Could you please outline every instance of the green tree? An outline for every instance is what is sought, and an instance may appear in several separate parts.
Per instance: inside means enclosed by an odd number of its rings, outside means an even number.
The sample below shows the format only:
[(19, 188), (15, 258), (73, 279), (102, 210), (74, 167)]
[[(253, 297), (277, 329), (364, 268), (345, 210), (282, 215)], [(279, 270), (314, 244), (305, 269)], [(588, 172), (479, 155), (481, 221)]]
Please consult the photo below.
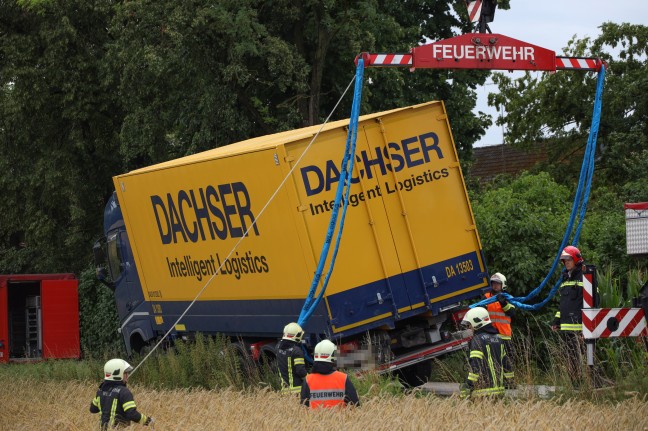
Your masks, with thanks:
[[(648, 27), (640, 25), (605, 23), (601, 26), (602, 34), (596, 39), (571, 40), (565, 51), (565, 55), (603, 58), (607, 65), (594, 177), (589, 205), (580, 244), (589, 262), (594, 263), (600, 267), (611, 265), (614, 270), (623, 273), (629, 268), (646, 265), (646, 260), (627, 257), (625, 247), (625, 230), (623, 202), (648, 202), (648, 102), (644, 95), (648, 90)], [(568, 187), (574, 193), (592, 118), (592, 109), (596, 86), (596, 73), (562, 72), (535, 77), (528, 73), (521, 78), (513, 80), (501, 74), (495, 74), (494, 79), (500, 90), (499, 94), (489, 96), (489, 102), (498, 108), (504, 107), (507, 113), (497, 124), (505, 124), (508, 131), (506, 140), (509, 144), (527, 147), (541, 141), (547, 141), (550, 154), (549, 160), (538, 168), (551, 174), (555, 181)]]
[[(606, 76), (596, 164), (595, 185), (607, 185), (623, 199), (648, 201), (648, 178), (645, 174), (648, 167), (648, 101), (645, 96), (648, 91), (648, 27), (641, 25), (607, 23), (601, 25), (602, 34), (594, 40), (588, 38), (570, 41), (564, 55), (602, 58), (608, 65)], [(498, 108), (503, 107), (507, 112), (497, 123), (507, 125), (506, 142), (514, 145), (529, 146), (543, 140), (551, 141), (551, 162), (546, 167), (559, 182), (572, 184), (578, 173), (591, 122), (597, 74), (576, 72), (558, 72), (537, 77), (528, 73), (523, 77), (513, 80), (503, 74), (494, 74), (493, 78), (501, 93), (489, 95), (489, 103)]]
[(556, 255), (568, 222), (571, 206), (570, 191), (567, 187), (559, 185), (545, 172), (535, 175), (525, 174), (499, 187), (471, 196), (476, 221), (482, 241), (485, 258), (491, 272), (499, 271), (505, 274), (509, 280), (513, 294), (522, 296), (537, 287), (547, 274)]
[(113, 41), (108, 45), (113, 69), (116, 73), (115, 86), (125, 113), (120, 133), (121, 153), (125, 163), (124, 169), (130, 169), (219, 146), (294, 126), (298, 117), (295, 109), (287, 104), (280, 105), (278, 94), (285, 99), (304, 90), (308, 67), (295, 52), (295, 48), (267, 31), (258, 18), (257, 1), (208, 1), (164, 2), (140, 0), (117, 4), (110, 28)]
[(113, 97), (113, 89), (106, 85), (103, 66), (108, 35), (106, 27), (111, 5), (104, 2), (61, 1), (28, 3), (25, 7), (9, 1), (0, 3), (0, 185), (4, 204), (0, 216), (0, 272), (77, 272), (87, 264), (93, 237), (100, 232), (102, 208), (110, 191), (110, 177), (118, 168), (118, 126), (121, 121), (120, 110)]
[[(111, 28), (110, 58), (125, 115), (121, 130), (121, 153), (129, 169), (252, 137), (323, 121), (353, 76), (355, 56), (363, 51), (407, 52), (410, 47), (426, 41), (453, 36), (456, 29), (467, 30), (467, 25), (452, 8), (453, 2), (366, 0), (354, 2), (338, 0), (315, 0), (300, 2), (277, 0), (156, 2), (147, 0), (118, 3)], [(446, 99), (461, 154), (469, 156), (472, 145), (490, 123), (485, 115), (475, 116), (472, 112), (476, 102), (475, 87), (485, 81), (486, 72), (421, 71), (414, 75), (405, 69), (377, 70), (367, 71), (363, 112), (371, 112), (436, 99)], [(351, 105), (350, 93), (335, 114), (334, 119), (347, 118)]]
[(112, 291), (97, 281), (94, 268), (88, 268), (81, 273), (79, 280), (79, 306), (80, 314), (79, 319), (81, 336), (80, 340), (83, 353), (96, 357), (101, 357), (105, 353), (109, 352), (119, 357), (124, 351), (123, 340), (118, 332), (119, 328), (119, 320)]

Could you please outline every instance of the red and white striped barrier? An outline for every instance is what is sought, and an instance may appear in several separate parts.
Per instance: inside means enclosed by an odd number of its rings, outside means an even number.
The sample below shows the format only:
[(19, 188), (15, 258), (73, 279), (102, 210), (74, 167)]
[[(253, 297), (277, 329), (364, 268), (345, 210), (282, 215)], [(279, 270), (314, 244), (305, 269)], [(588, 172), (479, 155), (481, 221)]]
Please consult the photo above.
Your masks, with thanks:
[(472, 0), (474, 1), (467, 0), (467, 6), (469, 17), (471, 23), (476, 23), (480, 20), (482, 5), (482, 0)]
[(605, 308), (603, 309), (582, 309), (583, 331), (583, 336), (587, 339), (592, 339), (616, 337), (625, 337), (648, 336), (648, 330), (643, 308)]
[(369, 54), (369, 61), (367, 66), (412, 66), (412, 54)]
[(593, 277), (593, 273), (584, 273), (583, 276), (583, 309), (589, 309), (594, 307)]
[(601, 64), (600, 60), (595, 58), (562, 57), (556, 56), (556, 70), (585, 70), (598, 71)]

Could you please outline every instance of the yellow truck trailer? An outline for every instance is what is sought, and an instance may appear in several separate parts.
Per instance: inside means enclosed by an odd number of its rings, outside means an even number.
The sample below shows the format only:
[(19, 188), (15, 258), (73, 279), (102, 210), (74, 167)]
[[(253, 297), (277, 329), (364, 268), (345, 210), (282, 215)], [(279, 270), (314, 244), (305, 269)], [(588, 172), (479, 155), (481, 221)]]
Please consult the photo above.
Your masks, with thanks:
[[(105, 211), (105, 238), (95, 246), (100, 273), (111, 278), (127, 350), (139, 350), (175, 326), (172, 334), (220, 333), (245, 342), (242, 350), (272, 355), (273, 343), (286, 323), (297, 320), (312, 280), (326, 234), (347, 135), (348, 120), (259, 137), (137, 170), (114, 177), (115, 192)], [(382, 368), (397, 368), (464, 345), (465, 337), (453, 337), (449, 318), (462, 301), (479, 297), (488, 280), (480, 243), (443, 102), (432, 102), (360, 117), (353, 175), (345, 226), (334, 271), (323, 300), (305, 328), (309, 344), (325, 336), (352, 347), (362, 345), (362, 339), (378, 340), (389, 351)], [(176, 321), (204, 287), (203, 293), (177, 325)], [(305, 154), (307, 147), (319, 131), (317, 138)]]

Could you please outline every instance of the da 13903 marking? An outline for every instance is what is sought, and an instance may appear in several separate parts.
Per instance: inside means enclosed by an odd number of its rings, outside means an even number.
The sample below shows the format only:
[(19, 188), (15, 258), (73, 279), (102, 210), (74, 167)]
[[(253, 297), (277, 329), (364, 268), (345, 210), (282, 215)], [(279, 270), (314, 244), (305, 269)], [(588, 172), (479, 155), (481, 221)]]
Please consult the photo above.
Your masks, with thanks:
[(474, 270), (474, 266), (472, 260), (470, 259), (465, 261), (459, 262), (453, 265), (447, 266), (445, 267), (446, 275), (448, 278), (466, 273)]

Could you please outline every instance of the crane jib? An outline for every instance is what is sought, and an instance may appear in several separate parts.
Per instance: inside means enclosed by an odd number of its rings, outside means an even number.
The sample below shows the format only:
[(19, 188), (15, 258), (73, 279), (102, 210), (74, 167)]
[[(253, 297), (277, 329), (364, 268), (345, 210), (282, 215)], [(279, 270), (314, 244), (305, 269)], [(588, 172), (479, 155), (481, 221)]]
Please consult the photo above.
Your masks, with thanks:
[(382, 53), (378, 54), (362, 53), (356, 59), (356, 63), (359, 57), (364, 59), (367, 67), (408, 67), (412, 70), (419, 68), (452, 69), (525, 70), (547, 71), (568, 70), (598, 71), (604, 62), (597, 58), (583, 58), (556, 56), (554, 51), (500, 34), (472, 33), (430, 43), (412, 48), (409, 53), (387, 54)]

